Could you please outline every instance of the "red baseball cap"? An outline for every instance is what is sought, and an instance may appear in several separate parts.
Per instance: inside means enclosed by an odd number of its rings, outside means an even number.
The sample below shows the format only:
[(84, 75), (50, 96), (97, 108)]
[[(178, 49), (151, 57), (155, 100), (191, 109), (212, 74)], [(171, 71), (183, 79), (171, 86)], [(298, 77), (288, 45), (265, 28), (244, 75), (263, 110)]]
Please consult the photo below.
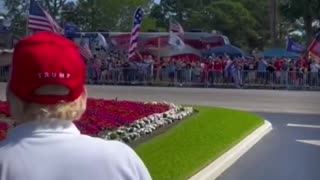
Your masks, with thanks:
[[(55, 104), (65, 102), (71, 102), (75, 100), (84, 92), (85, 74), (85, 66), (80, 54), (77, 45), (71, 41), (59, 35), (49, 32), (39, 32), (20, 41), (15, 47), (11, 69), (11, 76), (7, 87), (18, 97), (23, 100), (30, 103), (49, 104)], [(57, 85), (66, 87), (69, 91), (67, 95), (40, 95), (36, 94), (36, 89), (47, 85)]]

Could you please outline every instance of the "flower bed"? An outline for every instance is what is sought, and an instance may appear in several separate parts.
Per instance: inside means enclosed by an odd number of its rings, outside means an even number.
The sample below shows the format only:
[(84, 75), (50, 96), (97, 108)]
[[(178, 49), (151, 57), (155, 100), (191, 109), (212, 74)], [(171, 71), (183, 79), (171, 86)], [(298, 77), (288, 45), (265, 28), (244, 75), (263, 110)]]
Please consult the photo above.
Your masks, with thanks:
[[(162, 103), (149, 103), (126, 101), (95, 99), (89, 98), (87, 104), (87, 110), (79, 121), (75, 121), (76, 126), (78, 127), (82, 134), (86, 134), (91, 136), (100, 137), (106, 139), (114, 139), (126, 142), (130, 142), (137, 139), (142, 135), (150, 134), (152, 131), (172, 123), (176, 120), (180, 120), (186, 116), (190, 115), (193, 112), (192, 108), (183, 108), (180, 106), (175, 106), (174, 104)], [(0, 114), (10, 117), (7, 104), (6, 102), (0, 100)], [(9, 126), (9, 125), (3, 122), (0, 125), (0, 140), (4, 138)]]

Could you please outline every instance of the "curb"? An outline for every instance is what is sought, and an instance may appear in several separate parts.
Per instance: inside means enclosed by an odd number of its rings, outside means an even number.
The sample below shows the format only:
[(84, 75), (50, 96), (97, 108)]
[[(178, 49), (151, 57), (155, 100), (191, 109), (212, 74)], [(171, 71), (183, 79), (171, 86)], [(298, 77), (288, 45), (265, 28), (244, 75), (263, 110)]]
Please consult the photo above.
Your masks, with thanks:
[(272, 130), (272, 124), (268, 121), (266, 119), (264, 124), (249, 135), (239, 143), (210, 164), (196, 174), (192, 176), (189, 180), (213, 180), (220, 176), (221, 174), (233, 164), (243, 155), (268, 133)]

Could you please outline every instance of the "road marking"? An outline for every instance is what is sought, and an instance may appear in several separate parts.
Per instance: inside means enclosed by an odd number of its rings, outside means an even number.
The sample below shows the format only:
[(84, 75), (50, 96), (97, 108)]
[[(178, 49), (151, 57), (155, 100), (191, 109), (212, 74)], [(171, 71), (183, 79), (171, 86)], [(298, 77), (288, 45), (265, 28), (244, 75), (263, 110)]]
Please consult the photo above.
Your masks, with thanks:
[(320, 130), (320, 125), (314, 125), (300, 124), (292, 124), (290, 123), (286, 125), (289, 127), (296, 127), (311, 128), (319, 128)]
[(317, 146), (320, 146), (320, 140), (296, 140), (297, 142), (306, 143), (304, 144), (309, 144)]

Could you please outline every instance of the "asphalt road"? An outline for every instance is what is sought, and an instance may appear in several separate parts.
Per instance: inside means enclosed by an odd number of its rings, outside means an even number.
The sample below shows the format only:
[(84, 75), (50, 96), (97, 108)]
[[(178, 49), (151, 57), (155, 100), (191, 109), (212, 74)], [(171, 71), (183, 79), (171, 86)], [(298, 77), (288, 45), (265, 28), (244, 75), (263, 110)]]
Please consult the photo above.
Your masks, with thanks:
[[(166, 101), (180, 104), (199, 105), (219, 106), (232, 108), (256, 112), (268, 112), (291, 113), (316, 114), (320, 114), (320, 92), (302, 91), (256, 90), (223, 89), (195, 88), (176, 88), (154, 87), (143, 87), (121, 86), (87, 86), (89, 96), (99, 98), (106, 98), (110, 99), (114, 98), (130, 100), (147, 101)], [(5, 83), (0, 83), (0, 99), (5, 99)]]
[[(320, 180), (320, 173), (319, 169), (320, 165), (320, 128), (320, 115), (292, 114), (285, 114), (259, 113), (273, 124), (274, 129), (268, 134), (217, 179), (220, 180)], [(290, 123), (300, 126), (300, 124), (307, 125), (312, 125), (315, 127), (294, 127), (286, 126)], [(309, 144), (296, 141), (299, 140), (318, 140), (313, 144)]]
[[(143, 101), (165, 101), (179, 104), (200, 105), (219, 106), (257, 112), (268, 120), (273, 124), (274, 130), (266, 136), (251, 149), (219, 178), (219, 180), (319, 180), (320, 178), (320, 108), (320, 92), (264, 90), (215, 89), (197, 88), (173, 88), (151, 87), (108, 86), (87, 86), (89, 96), (99, 98), (113, 98)], [(5, 94), (5, 83), (0, 84), (0, 98), (4, 100)], [(287, 123), (296, 124), (314, 125), (309, 127), (289, 127)], [(296, 140), (318, 140), (313, 145), (300, 142)]]

